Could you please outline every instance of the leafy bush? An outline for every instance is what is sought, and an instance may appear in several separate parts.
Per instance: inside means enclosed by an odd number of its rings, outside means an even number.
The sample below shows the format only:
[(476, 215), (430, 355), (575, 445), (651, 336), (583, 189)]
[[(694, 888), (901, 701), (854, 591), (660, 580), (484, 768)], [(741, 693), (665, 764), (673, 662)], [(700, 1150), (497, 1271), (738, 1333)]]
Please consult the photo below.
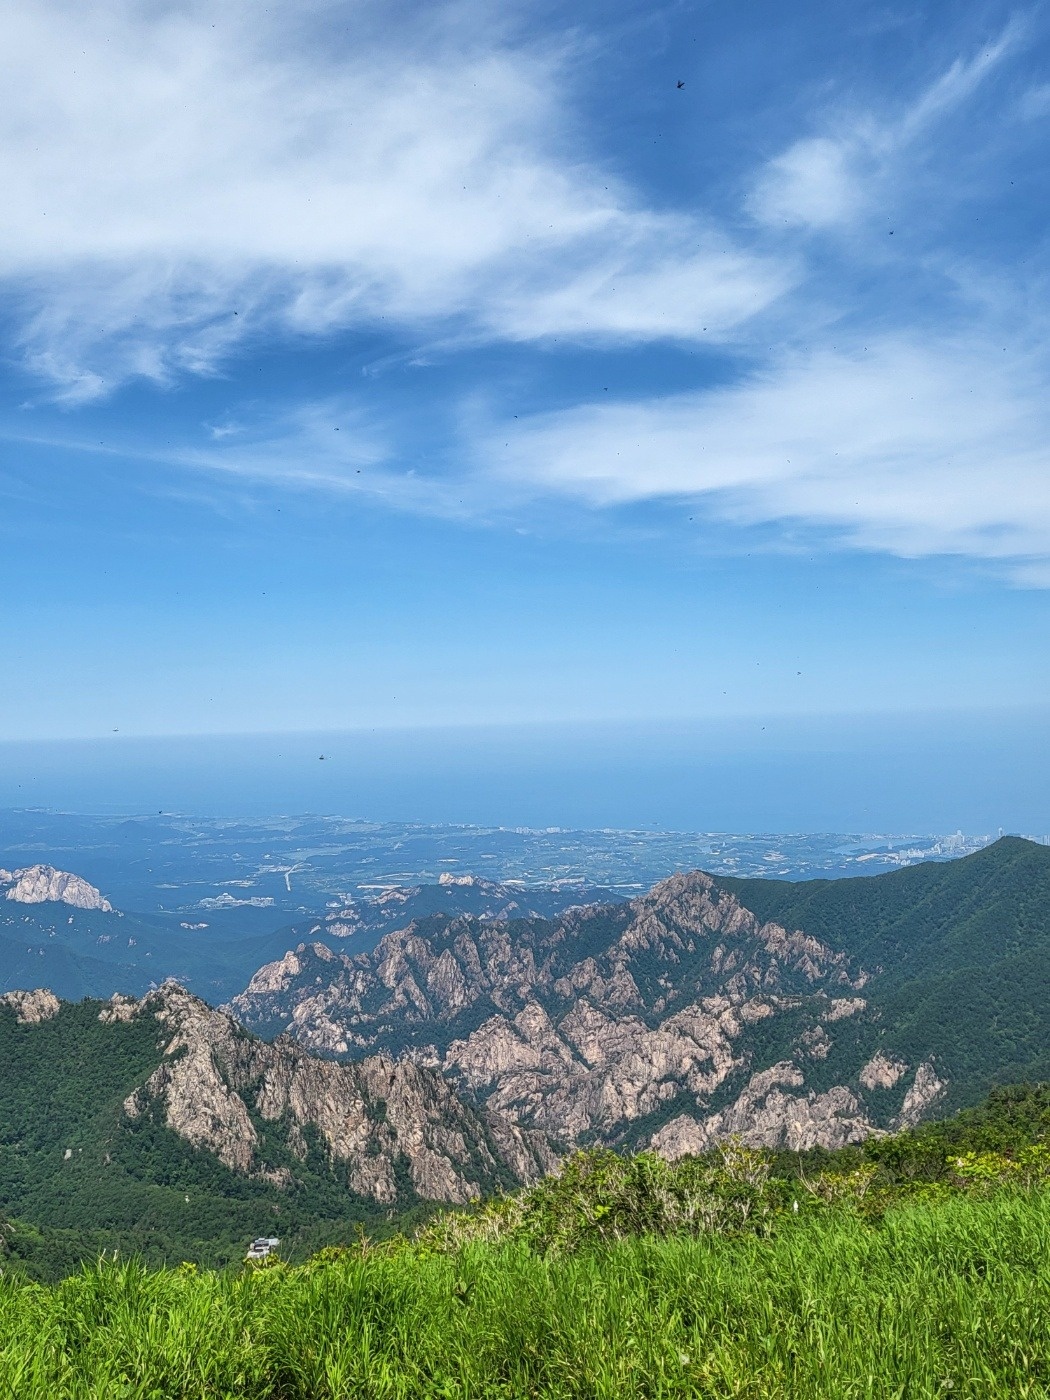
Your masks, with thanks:
[(565, 1160), (559, 1172), (516, 1194), (496, 1197), (473, 1209), (440, 1213), (415, 1235), (415, 1244), (425, 1252), (454, 1252), (470, 1242), (520, 1242), (541, 1254), (565, 1254), (631, 1237), (718, 1234), (770, 1234), (785, 1217), (831, 1209), (878, 1219), (904, 1199), (938, 1200), (954, 1193), (1010, 1189), (1027, 1190), (1050, 1181), (1050, 1086), (1020, 1085), (995, 1091), (986, 1103), (949, 1120), (835, 1151), (819, 1150), (804, 1154), (770, 1153), (730, 1140), (705, 1155), (669, 1162), (650, 1152), (625, 1157), (603, 1148), (577, 1152)]
[(964, 1185), (984, 1188), (1010, 1185), (1027, 1188), (1046, 1183), (1050, 1178), (1050, 1147), (1044, 1141), (1024, 1147), (1011, 1157), (998, 1151), (970, 1152), (951, 1160), (954, 1176)]
[(423, 1248), (449, 1250), (471, 1240), (493, 1241), (513, 1237), (542, 1252), (561, 1253), (631, 1237), (758, 1230), (782, 1204), (783, 1184), (770, 1181), (770, 1154), (744, 1147), (732, 1140), (707, 1157), (688, 1157), (672, 1163), (650, 1152), (624, 1157), (604, 1148), (573, 1153), (556, 1174), (515, 1195), (496, 1198), (473, 1212), (448, 1212), (434, 1219), (416, 1238)]

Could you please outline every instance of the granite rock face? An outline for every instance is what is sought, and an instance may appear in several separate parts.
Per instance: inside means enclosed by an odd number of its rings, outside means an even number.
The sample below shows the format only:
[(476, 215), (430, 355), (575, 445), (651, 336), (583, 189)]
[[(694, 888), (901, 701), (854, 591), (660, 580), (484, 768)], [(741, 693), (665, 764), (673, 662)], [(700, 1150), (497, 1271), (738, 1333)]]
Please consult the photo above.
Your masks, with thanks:
[(0, 1004), (14, 1009), (18, 1024), (36, 1024), (51, 1019), (58, 1014), (60, 1007), (59, 999), (46, 987), (28, 991), (18, 990), (0, 995)]
[[(804, 933), (763, 922), (709, 877), (699, 872), (672, 877), (630, 903), (575, 907), (550, 920), (419, 919), (385, 936), (373, 951), (352, 955), (305, 943), (257, 973), (228, 1009), (242, 1022), (330, 1055), (352, 1057), (377, 1051), (443, 1070), (472, 1095), (520, 1126), (539, 1129), (562, 1149), (597, 1141), (628, 1146), (651, 1144), (670, 1154), (698, 1150), (734, 1133), (757, 1145), (801, 1147), (855, 1142), (886, 1125), (869, 1111), (864, 1094), (880, 1086), (889, 1071), (875, 1068), (878, 1028), (861, 994), (868, 975), (840, 952)], [(905, 1112), (905, 1095), (929, 1103), (929, 1089), (902, 1084), (891, 1111)]]
[(113, 913), (113, 907), (99, 890), (77, 875), (58, 870), (48, 865), (39, 864), (13, 871), (0, 870), (0, 887), (6, 886), (5, 895), (6, 900), (24, 904), (61, 903), (79, 909)]
[(753, 1075), (745, 1088), (729, 1108), (700, 1119), (683, 1114), (654, 1134), (652, 1146), (668, 1158), (702, 1152), (728, 1137), (738, 1137), (747, 1146), (763, 1146), (801, 1152), (816, 1146), (835, 1148), (864, 1140), (876, 1131), (857, 1095), (845, 1086), (835, 1086), (823, 1093), (790, 1091), (804, 1089), (804, 1074), (793, 1062), (783, 1062)]
[(947, 1090), (947, 1084), (939, 1076), (931, 1061), (925, 1061), (918, 1067), (913, 1081), (906, 1094), (900, 1111), (893, 1123), (894, 1128), (901, 1129), (914, 1127), (943, 1096)]
[(879, 1051), (861, 1069), (858, 1077), (862, 1087), (869, 1090), (880, 1088), (893, 1088), (907, 1071), (907, 1065), (898, 1058), (889, 1056)]
[(193, 1146), (211, 1153), (232, 1170), (290, 1184), (290, 1171), (267, 1166), (263, 1138), (266, 1124), (281, 1124), (292, 1152), (306, 1159), (308, 1131), (322, 1143), (331, 1163), (344, 1173), (350, 1190), (385, 1204), (397, 1200), (397, 1164), (405, 1163), (413, 1190), (425, 1199), (464, 1204), (501, 1180), (517, 1183), (533, 1180), (555, 1164), (555, 1156), (541, 1135), (525, 1132), (489, 1109), (479, 1113), (460, 1100), (441, 1074), (408, 1061), (373, 1055), (351, 1065), (318, 1059), (286, 1037), (270, 1045), (248, 1034), (228, 1016), (207, 1006), (175, 983), (167, 983), (136, 1004), (117, 997), (100, 1011), (101, 1020), (116, 1021), (149, 1014), (165, 1031), (164, 1060), (144, 1084), (127, 1098), (123, 1109), (131, 1118), (151, 1112)]

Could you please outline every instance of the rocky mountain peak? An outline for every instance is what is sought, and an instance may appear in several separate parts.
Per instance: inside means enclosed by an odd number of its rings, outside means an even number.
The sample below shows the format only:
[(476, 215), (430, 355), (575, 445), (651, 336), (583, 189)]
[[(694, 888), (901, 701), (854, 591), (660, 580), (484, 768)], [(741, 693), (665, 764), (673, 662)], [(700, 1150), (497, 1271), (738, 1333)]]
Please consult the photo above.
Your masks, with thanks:
[(5, 899), (23, 904), (60, 903), (79, 909), (113, 913), (113, 907), (98, 889), (80, 877), (45, 864), (37, 864), (13, 871), (0, 869), (0, 887), (5, 887)]
[(246, 1024), (265, 1026), (323, 1053), (344, 1056), (380, 1051), (436, 1066), (509, 1120), (546, 1133), (564, 1148), (590, 1141), (654, 1144), (670, 1152), (715, 1141), (748, 1123), (768, 1143), (858, 1140), (874, 1128), (863, 1096), (886, 1077), (873, 1068), (868, 1087), (856, 1079), (864, 1056), (833, 1081), (834, 1066), (860, 1036), (873, 1036), (862, 988), (868, 975), (845, 955), (815, 937), (759, 918), (703, 871), (675, 874), (632, 902), (571, 907), (555, 918), (494, 922), (466, 915), (417, 919), (383, 937), (372, 952), (348, 957), (308, 943), (261, 969), (229, 1008)]

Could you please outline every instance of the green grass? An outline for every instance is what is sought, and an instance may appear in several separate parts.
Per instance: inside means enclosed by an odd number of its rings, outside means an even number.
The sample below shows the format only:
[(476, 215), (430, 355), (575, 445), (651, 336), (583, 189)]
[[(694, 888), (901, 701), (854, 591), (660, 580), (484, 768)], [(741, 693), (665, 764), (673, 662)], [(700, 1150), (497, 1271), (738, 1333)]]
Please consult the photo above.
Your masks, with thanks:
[(1040, 1397), (1050, 1395), (1050, 1193), (999, 1190), (987, 1196), (961, 1195), (897, 1206), (877, 1222), (837, 1212), (785, 1220), (773, 1236), (630, 1239), (584, 1252), (543, 1256), (522, 1245), (472, 1245), (452, 1254), (427, 1254), (414, 1247), (347, 1252), (297, 1268), (279, 1267), (247, 1272), (149, 1271), (136, 1264), (104, 1263), (49, 1288), (8, 1277), (0, 1283), (0, 1394), (18, 1400), (173, 1397), (197, 1400), (334, 1400), (338, 1397), (461, 1397), (466, 1400), (524, 1397), (594, 1400), (668, 1396), (901, 1400), (923, 1397)]

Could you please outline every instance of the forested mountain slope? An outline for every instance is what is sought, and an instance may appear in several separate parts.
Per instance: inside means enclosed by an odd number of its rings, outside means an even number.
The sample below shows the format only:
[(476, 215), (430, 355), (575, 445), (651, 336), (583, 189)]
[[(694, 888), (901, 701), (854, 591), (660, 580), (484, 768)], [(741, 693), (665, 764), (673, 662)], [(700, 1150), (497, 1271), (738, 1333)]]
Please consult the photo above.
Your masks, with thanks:
[(1050, 848), (1018, 837), (1004, 837), (982, 850), (954, 861), (920, 864), (878, 876), (796, 882), (718, 877), (719, 886), (730, 891), (761, 920), (804, 929), (879, 973), (886, 986), (970, 968), (988, 968), (1005, 959), (1050, 952)]
[(420, 1066), (371, 1055), (350, 1066), (317, 1059), (292, 1043), (265, 1044), (172, 983), (142, 999), (61, 1003), (48, 991), (6, 994), (0, 1004), (0, 1213), (74, 1232), (123, 1231), (136, 1249), (192, 1250), (195, 1241), (223, 1242), (236, 1254), (251, 1236), (280, 1226), (276, 1233), (354, 1219), (369, 1220), (421, 1200), (466, 1201), (497, 1186), (532, 1179), (555, 1160), (542, 1139), (461, 1101), (438, 1073)]
[(760, 917), (803, 929), (862, 961), (872, 975), (866, 994), (881, 1016), (885, 1042), (906, 1058), (933, 1056), (947, 1085), (944, 1110), (975, 1102), (994, 1084), (1050, 1078), (1050, 848), (1016, 837), (1005, 837), (983, 850), (953, 862), (921, 865), (869, 878), (794, 883), (763, 880), (719, 880)]

